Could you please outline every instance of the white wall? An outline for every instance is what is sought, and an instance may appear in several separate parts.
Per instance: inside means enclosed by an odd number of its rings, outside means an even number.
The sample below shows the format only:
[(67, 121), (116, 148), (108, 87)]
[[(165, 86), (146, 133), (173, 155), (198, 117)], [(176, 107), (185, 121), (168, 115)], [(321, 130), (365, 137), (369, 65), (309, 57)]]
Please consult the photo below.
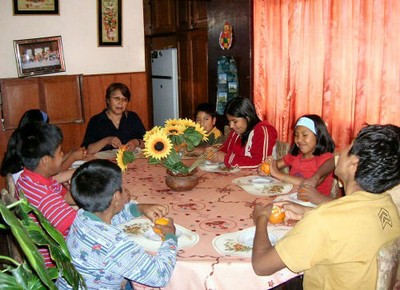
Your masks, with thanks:
[(13, 0), (0, 0), (0, 32), (1, 36), (0, 47), (0, 78), (17, 77), (16, 61), (14, 51), (13, 40), (62, 35), (63, 47), (66, 68), (66, 72), (61, 74), (100, 74), (107, 73), (140, 72), (145, 71), (144, 48), (144, 33), (142, 0), (122, 0), (122, 47), (98, 47), (97, 0), (59, 0), (59, 15), (23, 15), (13, 16)]

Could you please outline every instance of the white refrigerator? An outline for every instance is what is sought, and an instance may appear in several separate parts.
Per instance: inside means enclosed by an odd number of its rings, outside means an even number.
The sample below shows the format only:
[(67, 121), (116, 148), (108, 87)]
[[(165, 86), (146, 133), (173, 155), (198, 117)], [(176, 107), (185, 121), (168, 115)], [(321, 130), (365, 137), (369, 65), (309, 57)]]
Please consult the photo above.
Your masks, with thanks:
[(179, 103), (178, 80), (177, 55), (177, 48), (168, 48), (170, 49), (156, 50), (152, 51), (151, 56), (152, 83), (153, 103), (153, 118), (155, 126), (163, 126), (165, 121), (166, 120), (172, 118), (179, 118)]

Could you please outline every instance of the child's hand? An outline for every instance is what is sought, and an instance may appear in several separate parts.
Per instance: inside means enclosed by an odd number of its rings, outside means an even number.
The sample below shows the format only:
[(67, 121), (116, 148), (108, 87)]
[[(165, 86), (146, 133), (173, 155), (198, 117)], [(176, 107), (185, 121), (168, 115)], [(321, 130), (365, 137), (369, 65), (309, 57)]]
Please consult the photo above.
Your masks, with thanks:
[(167, 215), (169, 211), (167, 206), (155, 204), (139, 204), (138, 207), (140, 212), (148, 218), (153, 222), (158, 218), (159, 218), (163, 217)]
[(270, 204), (266, 205), (268, 206), (264, 206), (260, 204), (256, 204), (251, 215), (250, 215), (253, 220), (254, 224), (256, 224), (259, 218), (263, 217), (267, 219), (265, 220), (268, 220), (270, 215), (271, 215), (272, 207), (274, 205)]
[(319, 199), (318, 198), (321, 194), (319, 191), (312, 187), (306, 186), (300, 186), (297, 196), (298, 199), (307, 202), (309, 202), (317, 204)]
[(277, 176), (278, 174), (279, 176), (280, 171), (277, 166), (277, 161), (271, 156), (269, 156), (266, 160), (265, 162), (268, 162), (270, 166), (269, 168), (270, 170), (270, 175), (273, 177)]
[(300, 184), (300, 186), (316, 188), (318, 184), (318, 178), (314, 176), (310, 177), (312, 178), (306, 179)]
[[(174, 220), (171, 218), (161, 218), (163, 219), (159, 219), (161, 221), (158, 221), (158, 219), (155, 220), (154, 224), (154, 228), (153, 230), (163, 238), (168, 234), (176, 234), (176, 229), (174, 224)], [(167, 223), (164, 221), (168, 221)]]

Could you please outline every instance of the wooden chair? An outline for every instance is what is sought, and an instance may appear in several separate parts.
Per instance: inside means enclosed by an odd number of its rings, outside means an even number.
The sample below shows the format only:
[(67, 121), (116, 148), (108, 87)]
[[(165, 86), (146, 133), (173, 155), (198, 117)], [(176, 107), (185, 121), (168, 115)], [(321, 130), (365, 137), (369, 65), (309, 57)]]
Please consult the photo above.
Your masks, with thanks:
[[(376, 288), (377, 290), (400, 289), (400, 270), (399, 266), (400, 250), (400, 236), (394, 240), (382, 246), (379, 251), (377, 256), (378, 266), (378, 274)], [(395, 285), (397, 286), (395, 289)]]

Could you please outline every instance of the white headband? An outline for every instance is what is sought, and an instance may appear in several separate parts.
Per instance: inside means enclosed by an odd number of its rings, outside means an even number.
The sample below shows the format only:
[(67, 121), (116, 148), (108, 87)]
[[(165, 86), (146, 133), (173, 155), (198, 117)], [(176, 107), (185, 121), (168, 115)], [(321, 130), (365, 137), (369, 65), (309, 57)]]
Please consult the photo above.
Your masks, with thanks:
[(299, 126), (303, 126), (307, 128), (312, 131), (315, 135), (317, 135), (315, 126), (314, 121), (313, 121), (309, 118), (305, 117), (301, 117), (296, 124), (295, 128), (296, 127)]

